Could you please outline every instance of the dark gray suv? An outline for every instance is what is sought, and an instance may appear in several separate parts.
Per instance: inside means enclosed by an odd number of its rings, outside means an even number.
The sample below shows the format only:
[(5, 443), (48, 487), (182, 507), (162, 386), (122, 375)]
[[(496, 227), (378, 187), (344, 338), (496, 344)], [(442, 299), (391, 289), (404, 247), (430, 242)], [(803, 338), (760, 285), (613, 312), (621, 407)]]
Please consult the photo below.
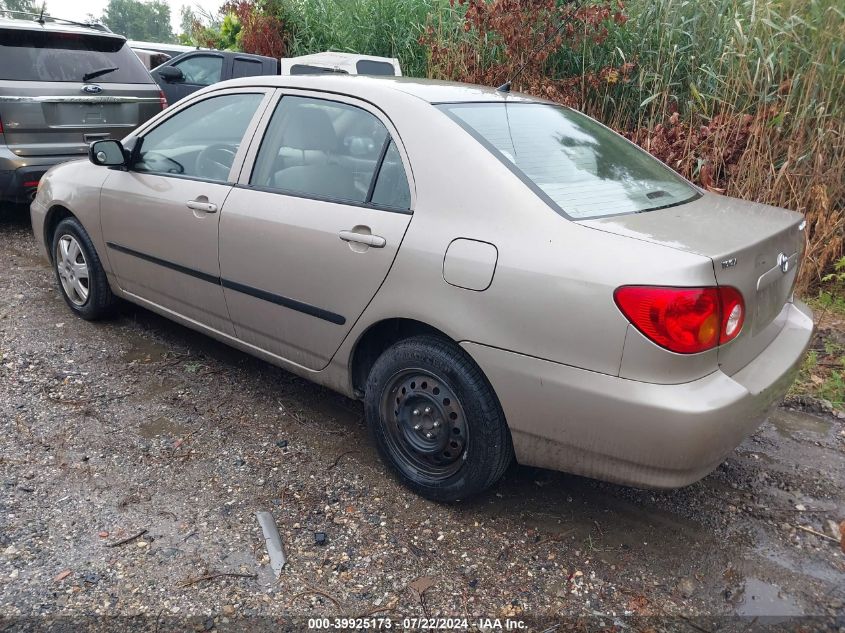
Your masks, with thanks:
[(88, 144), (96, 140), (109, 138), (120, 139), (166, 106), (163, 95), (142, 62), (127, 45), (125, 37), (86, 26), (54, 21), (4, 18), (0, 14), (0, 201), (25, 202), (30, 200), (42, 175), (54, 164), (86, 156)]

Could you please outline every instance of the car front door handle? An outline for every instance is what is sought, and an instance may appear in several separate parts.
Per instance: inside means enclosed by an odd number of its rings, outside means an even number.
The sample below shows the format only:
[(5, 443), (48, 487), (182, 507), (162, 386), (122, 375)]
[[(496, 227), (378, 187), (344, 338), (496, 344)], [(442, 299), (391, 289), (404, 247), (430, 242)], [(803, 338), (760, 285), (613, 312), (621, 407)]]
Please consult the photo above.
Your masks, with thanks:
[(196, 199), (198, 200), (189, 200), (186, 204), (187, 207), (191, 209), (196, 211), (200, 211), (211, 214), (217, 212), (218, 208), (215, 204), (210, 202)]
[(383, 248), (386, 244), (385, 238), (375, 235), (348, 230), (344, 230), (339, 232), (340, 239), (346, 242), (351, 242), (363, 244), (375, 248)]

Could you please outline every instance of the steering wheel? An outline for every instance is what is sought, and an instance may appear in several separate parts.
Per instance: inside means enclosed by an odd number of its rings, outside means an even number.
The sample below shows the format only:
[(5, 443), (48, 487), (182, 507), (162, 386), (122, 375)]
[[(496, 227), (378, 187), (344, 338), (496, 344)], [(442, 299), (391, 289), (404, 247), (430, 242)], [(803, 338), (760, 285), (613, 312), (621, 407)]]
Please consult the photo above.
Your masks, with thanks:
[(197, 155), (196, 162), (196, 175), (207, 179), (222, 181), (226, 181), (235, 158), (237, 147), (229, 144), (217, 143), (209, 146), (204, 149)]
[[(175, 174), (183, 174), (185, 171), (184, 166), (176, 160), (158, 152), (146, 152), (142, 154), (141, 159), (136, 167), (140, 171), (148, 171)], [(156, 164), (161, 162), (161, 166)]]

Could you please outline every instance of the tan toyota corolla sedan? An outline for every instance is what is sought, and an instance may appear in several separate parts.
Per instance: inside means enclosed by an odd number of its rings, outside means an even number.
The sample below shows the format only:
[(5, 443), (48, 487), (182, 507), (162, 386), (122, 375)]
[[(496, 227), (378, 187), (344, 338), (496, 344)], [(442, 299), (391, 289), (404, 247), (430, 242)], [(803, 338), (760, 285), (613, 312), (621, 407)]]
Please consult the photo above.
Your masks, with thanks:
[(675, 487), (692, 483), (712, 471), (761, 421), (787, 389), (812, 335), (812, 314), (792, 294), (804, 242), (804, 222), (798, 213), (703, 192), (618, 135), (578, 112), (536, 99), (480, 87), (415, 80), (332, 76), (248, 77), (208, 87), (164, 111), (122, 141), (102, 140), (91, 145), (90, 160), (55, 166), (42, 180), (31, 209), (34, 233), (51, 261), (66, 303), (81, 318), (96, 319), (110, 314), (118, 298), (129, 300), (365, 403), (367, 421), (383, 457), (407, 486), (440, 501), (462, 498), (496, 483), (514, 457), (519, 462), (638, 486)]

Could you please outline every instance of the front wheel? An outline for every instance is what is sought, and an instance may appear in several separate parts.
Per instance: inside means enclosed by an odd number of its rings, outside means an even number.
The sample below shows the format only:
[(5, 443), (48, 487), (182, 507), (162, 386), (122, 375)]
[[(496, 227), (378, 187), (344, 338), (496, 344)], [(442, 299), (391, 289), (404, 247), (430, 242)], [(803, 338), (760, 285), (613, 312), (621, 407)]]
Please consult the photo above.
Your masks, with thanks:
[(87, 233), (77, 219), (71, 217), (61, 221), (54, 232), (52, 242), (53, 265), (63, 298), (74, 313), (87, 320), (97, 320), (111, 315), (118, 299), (113, 295), (99, 258)]
[(512, 460), (513, 448), (503, 413), (493, 390), (477, 366), (463, 350), (448, 341), (433, 336), (420, 336), (401, 341), (385, 351), (374, 364), (366, 385), (365, 406), (367, 421), (381, 455), (405, 484), (423, 496), (440, 501), (455, 501), (485, 490), (500, 478)]

